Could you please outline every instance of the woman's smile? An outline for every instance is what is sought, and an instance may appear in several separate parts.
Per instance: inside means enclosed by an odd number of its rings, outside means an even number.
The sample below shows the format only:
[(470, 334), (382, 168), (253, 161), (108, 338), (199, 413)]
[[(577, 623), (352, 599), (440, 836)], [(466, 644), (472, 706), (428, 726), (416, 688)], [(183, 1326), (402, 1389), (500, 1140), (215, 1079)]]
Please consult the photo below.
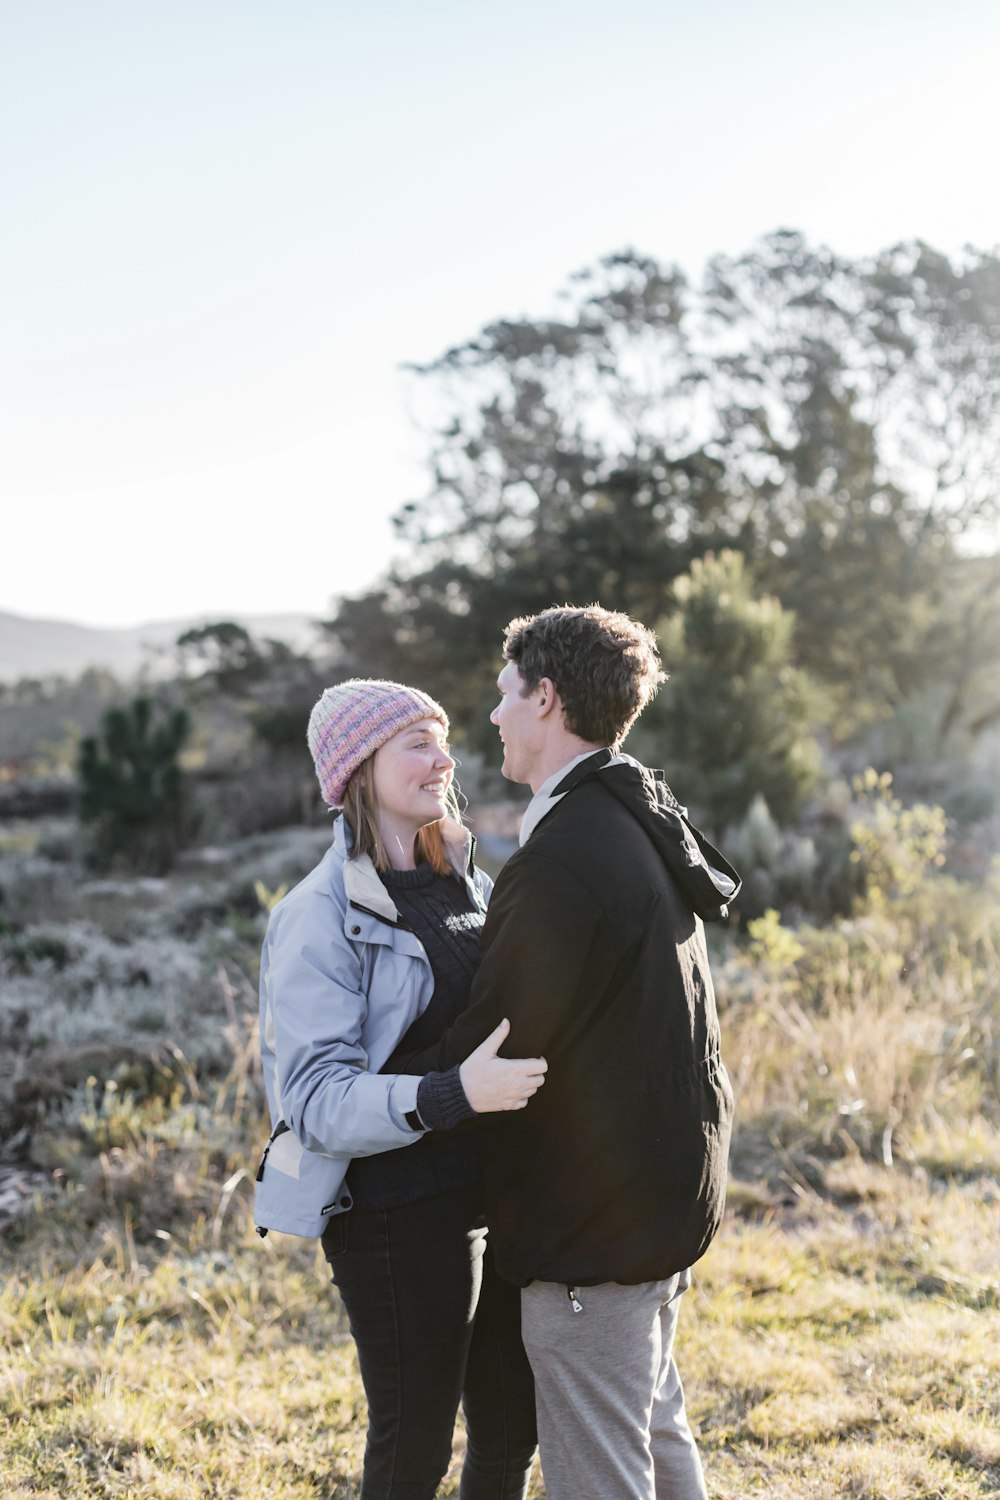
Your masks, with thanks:
[(409, 851), (420, 828), (445, 816), (455, 763), (449, 752), (444, 727), (437, 719), (427, 718), (407, 727), (388, 740), (375, 754), (373, 768), (374, 789), (380, 829), (386, 848), (395, 851)]

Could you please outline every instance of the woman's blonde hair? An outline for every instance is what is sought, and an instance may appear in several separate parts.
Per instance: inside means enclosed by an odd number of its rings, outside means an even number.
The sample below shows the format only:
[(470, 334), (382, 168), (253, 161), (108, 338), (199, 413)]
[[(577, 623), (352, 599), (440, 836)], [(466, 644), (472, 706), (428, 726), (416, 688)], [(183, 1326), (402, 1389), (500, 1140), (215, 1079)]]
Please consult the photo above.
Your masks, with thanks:
[[(373, 773), (374, 754), (367, 758), (353, 773), (347, 783), (343, 798), (343, 813), (355, 837), (350, 857), (368, 854), (378, 872), (385, 872), (393, 867), (379, 832)], [(456, 790), (453, 783), (448, 790), (446, 798), (448, 809), (446, 816), (420, 828), (416, 838), (415, 851), (417, 863), (424, 861), (430, 864), (436, 874), (452, 874), (453, 867), (448, 857), (444, 828), (446, 822), (451, 821), (461, 826), (462, 822)]]

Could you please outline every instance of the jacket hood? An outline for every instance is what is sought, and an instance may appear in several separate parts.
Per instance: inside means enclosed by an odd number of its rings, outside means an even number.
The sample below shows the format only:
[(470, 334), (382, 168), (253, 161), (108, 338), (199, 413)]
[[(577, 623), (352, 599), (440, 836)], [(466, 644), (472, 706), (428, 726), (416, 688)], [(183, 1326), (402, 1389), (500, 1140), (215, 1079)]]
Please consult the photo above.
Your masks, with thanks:
[(687, 812), (671, 791), (662, 771), (651, 770), (629, 756), (615, 755), (604, 749), (574, 768), (554, 791), (553, 796), (563, 795), (585, 780), (598, 775), (601, 784), (637, 819), (693, 912), (706, 922), (723, 920), (743, 883), (735, 869), (687, 818)]

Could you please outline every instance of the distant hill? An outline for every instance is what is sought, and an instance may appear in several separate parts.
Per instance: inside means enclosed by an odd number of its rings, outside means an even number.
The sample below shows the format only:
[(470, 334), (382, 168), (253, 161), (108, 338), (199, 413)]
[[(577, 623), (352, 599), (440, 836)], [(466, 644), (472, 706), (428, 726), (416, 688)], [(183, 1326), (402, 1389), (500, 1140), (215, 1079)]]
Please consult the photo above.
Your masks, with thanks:
[(56, 674), (74, 677), (89, 667), (105, 668), (127, 680), (157, 651), (170, 647), (182, 632), (224, 618), (234, 619), (256, 637), (275, 638), (304, 651), (314, 645), (318, 634), (313, 622), (307, 615), (289, 614), (225, 616), (219, 614), (152, 622), (131, 628), (111, 629), (92, 628), (66, 621), (28, 618), (0, 611), (0, 682)]

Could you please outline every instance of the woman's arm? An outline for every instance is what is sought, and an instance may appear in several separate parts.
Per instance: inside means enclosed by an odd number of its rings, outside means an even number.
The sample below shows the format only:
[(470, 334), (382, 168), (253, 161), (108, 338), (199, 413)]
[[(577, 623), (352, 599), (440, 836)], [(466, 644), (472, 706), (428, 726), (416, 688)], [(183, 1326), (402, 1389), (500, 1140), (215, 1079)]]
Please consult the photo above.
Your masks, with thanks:
[(413, 1143), (420, 1135), (406, 1122), (406, 1114), (416, 1107), (417, 1080), (370, 1071), (369, 1056), (361, 1036), (368, 1009), (357, 952), (337, 935), (317, 937), (324, 927), (310, 903), (277, 911), (269, 926), (261, 960), (261, 1052), (272, 1119), (283, 1119), (308, 1151), (365, 1155)]
[[(261, 976), (261, 1036), (265, 1075), (273, 1118), (283, 1118), (307, 1150), (368, 1155), (412, 1143), (421, 1133), (406, 1119), (418, 1106), (419, 1077), (391, 1072), (391, 1061), (375, 1073), (361, 1036), (368, 1011), (357, 950), (317, 919), (315, 908), (306, 901), (276, 913), (263, 948)], [(429, 1125), (444, 1129), (473, 1113), (521, 1108), (542, 1083), (546, 1064), (537, 1059), (510, 1061), (495, 1055), (507, 1032), (499, 1027), (457, 1071), (458, 1077), (444, 1075), (422, 1081)], [(434, 1110), (435, 1099), (449, 1103)]]

